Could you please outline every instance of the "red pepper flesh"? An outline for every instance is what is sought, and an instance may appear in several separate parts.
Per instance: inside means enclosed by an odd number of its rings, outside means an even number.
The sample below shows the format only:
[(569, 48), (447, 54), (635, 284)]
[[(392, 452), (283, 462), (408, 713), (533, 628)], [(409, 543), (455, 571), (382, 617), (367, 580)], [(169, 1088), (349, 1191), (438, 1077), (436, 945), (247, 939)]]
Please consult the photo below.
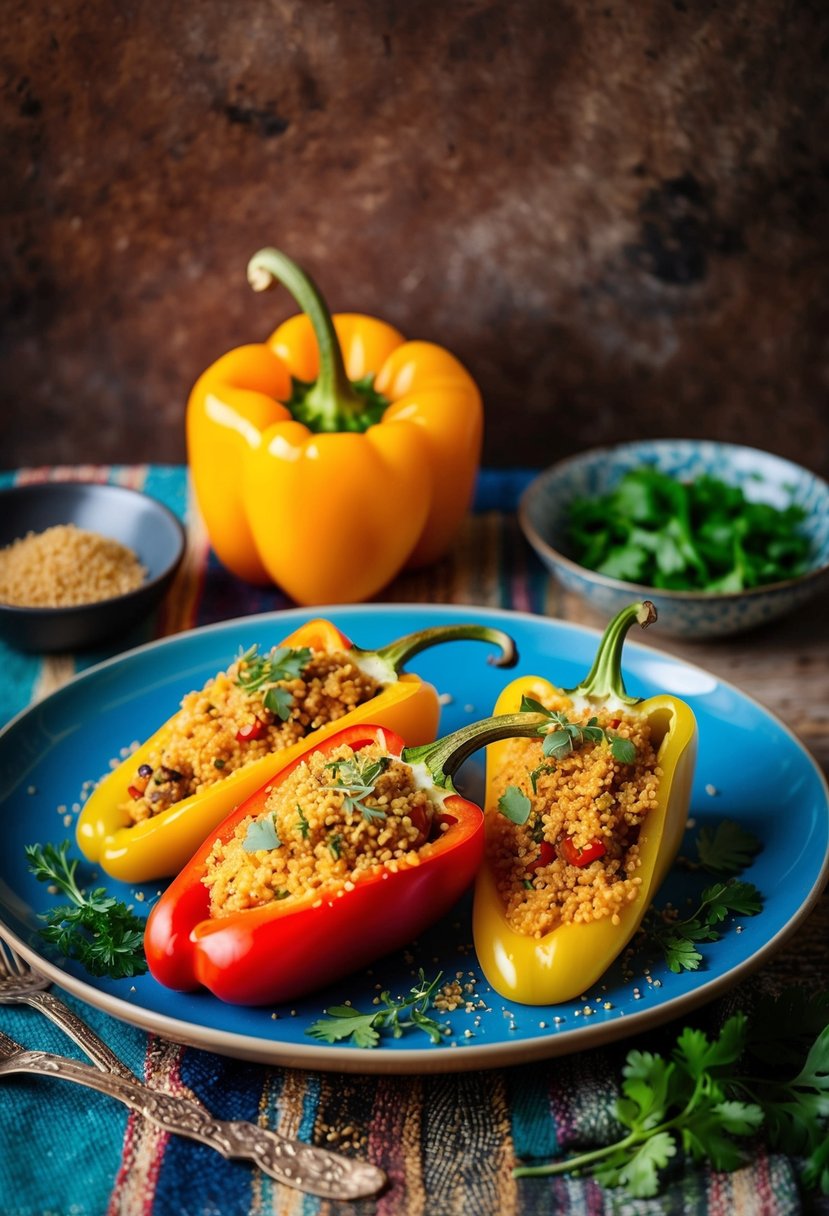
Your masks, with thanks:
[(236, 740), (240, 742), (248, 742), (258, 739), (263, 733), (265, 726), (261, 719), (255, 717), (252, 722), (243, 724), (236, 733)]
[(241, 819), (262, 813), (267, 796), (312, 750), (327, 755), (344, 743), (356, 750), (376, 742), (391, 755), (401, 756), (405, 741), (386, 728), (357, 724), (331, 736), (317, 747), (308, 749), (239, 806), (210, 835), (154, 906), (146, 926), (145, 949), (150, 972), (158, 982), (176, 990), (193, 990), (202, 985), (226, 1002), (250, 1005), (280, 1003), (317, 989), (408, 943), (432, 923), (445, 915), (472, 881), (483, 857), (484, 833), (482, 809), (453, 793), (445, 797), (437, 820), (449, 826), (419, 849), (420, 864), (392, 871), (384, 867), (354, 878), (352, 890), (339, 885), (312, 891), (306, 899), (281, 901), (216, 918), (210, 916), (210, 896), (202, 881), (215, 839), (228, 840)]
[(595, 860), (605, 855), (606, 847), (600, 840), (596, 839), (582, 849), (577, 848), (570, 837), (563, 837), (558, 844), (559, 854), (566, 863), (580, 868), (585, 867)]

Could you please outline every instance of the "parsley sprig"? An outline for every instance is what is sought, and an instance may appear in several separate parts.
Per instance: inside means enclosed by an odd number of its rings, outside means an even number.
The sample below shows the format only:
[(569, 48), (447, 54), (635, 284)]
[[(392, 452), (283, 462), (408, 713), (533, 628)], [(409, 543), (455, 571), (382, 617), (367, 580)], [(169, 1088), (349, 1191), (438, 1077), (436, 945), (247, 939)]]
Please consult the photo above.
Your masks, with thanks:
[(288, 721), (293, 703), (293, 695), (279, 683), (295, 679), (302, 675), (312, 656), (311, 648), (292, 648), (284, 647), (274, 648), (266, 654), (259, 654), (258, 646), (255, 644), (239, 656), (236, 682), (248, 695), (265, 690), (262, 699), (264, 707), (281, 720)]
[(555, 1174), (587, 1169), (603, 1186), (624, 1187), (635, 1198), (649, 1198), (659, 1193), (659, 1173), (682, 1148), (695, 1161), (709, 1160), (715, 1169), (732, 1170), (745, 1158), (734, 1138), (753, 1135), (764, 1121), (760, 1105), (728, 1097), (725, 1082), (743, 1051), (746, 1034), (746, 1016), (739, 1013), (728, 1020), (717, 1037), (711, 1041), (703, 1031), (686, 1028), (680, 1034), (670, 1060), (650, 1051), (630, 1050), (623, 1070), (622, 1095), (615, 1104), (615, 1116), (628, 1133), (614, 1144), (550, 1165), (517, 1167), (516, 1176)]
[[(767, 1000), (753, 1012), (752, 1024), (742, 1011), (729, 1018), (714, 1039), (700, 1029), (686, 1028), (681, 1032), (669, 1059), (655, 1052), (634, 1049), (628, 1053), (614, 1114), (627, 1133), (613, 1144), (549, 1164), (516, 1167), (516, 1177), (585, 1172), (607, 1187), (624, 1187), (632, 1198), (649, 1198), (658, 1194), (664, 1169), (682, 1152), (695, 1163), (708, 1162), (715, 1170), (734, 1170), (746, 1159), (739, 1140), (762, 1134), (771, 1149), (804, 1159), (803, 1183), (829, 1192), (829, 993), (807, 995), (791, 989), (779, 1003)], [(745, 1072), (760, 1061), (762, 1077)]]
[(763, 910), (763, 896), (755, 885), (735, 878), (762, 848), (760, 840), (734, 821), (725, 820), (713, 827), (702, 827), (695, 840), (698, 861), (689, 863), (692, 869), (704, 869), (720, 879), (702, 890), (697, 908), (689, 916), (679, 917), (674, 909), (669, 910), (649, 908), (642, 923), (639, 940), (646, 946), (655, 946), (663, 955), (668, 968), (675, 973), (699, 968), (703, 957), (698, 948), (702, 944), (721, 940), (721, 925), (732, 915), (754, 916)]
[(411, 988), (408, 996), (393, 999), (387, 989), (380, 994), (378, 1008), (370, 1013), (363, 1013), (349, 1005), (330, 1006), (326, 1011), (327, 1016), (314, 1022), (305, 1032), (311, 1036), (328, 1043), (351, 1039), (355, 1046), (363, 1048), (377, 1048), (382, 1033), (386, 1032), (399, 1039), (407, 1029), (414, 1028), (424, 1032), (435, 1046), (444, 1040), (446, 1030), (428, 1013), (442, 976), (442, 972), (429, 982), (421, 968), (418, 973), (418, 983)]
[(614, 758), (621, 763), (634, 764), (636, 759), (635, 745), (629, 740), (617, 735), (612, 735), (598, 724), (598, 719), (594, 716), (585, 724), (578, 724), (571, 721), (563, 711), (551, 711), (533, 698), (523, 696), (519, 711), (544, 714), (550, 724), (539, 727), (539, 733), (544, 735), (542, 747), (543, 754), (556, 760), (563, 758), (587, 742), (598, 743), (607, 740)]
[(750, 864), (753, 858), (762, 848), (760, 840), (735, 821), (723, 820), (713, 828), (702, 826), (695, 841), (700, 867), (712, 873), (722, 875), (733, 875), (739, 873)]
[(383, 756), (376, 760), (368, 759), (361, 760), (356, 756), (352, 759), (334, 761), (325, 766), (331, 769), (338, 780), (325, 788), (345, 794), (343, 802), (346, 811), (353, 813), (360, 812), (368, 822), (386, 818), (386, 812), (378, 808), (367, 805), (365, 799), (374, 793), (376, 781), (389, 765), (390, 758)]
[(674, 920), (666, 919), (664, 913), (650, 912), (646, 915), (645, 936), (660, 949), (670, 970), (676, 974), (684, 970), (697, 970), (703, 957), (697, 948), (698, 944), (718, 941), (721, 937), (720, 925), (731, 915), (754, 916), (763, 909), (763, 897), (752, 883), (731, 881), (714, 883), (702, 892), (700, 904), (690, 916)]
[(109, 976), (117, 979), (143, 974), (147, 969), (143, 948), (144, 921), (123, 902), (108, 895), (103, 887), (83, 892), (76, 875), (79, 861), (68, 857), (70, 843), (67, 839), (60, 846), (35, 844), (24, 847), (30, 870), (39, 881), (52, 884), (71, 901), (39, 915), (47, 923), (40, 932), (45, 939), (54, 944), (63, 956), (78, 960), (94, 976)]

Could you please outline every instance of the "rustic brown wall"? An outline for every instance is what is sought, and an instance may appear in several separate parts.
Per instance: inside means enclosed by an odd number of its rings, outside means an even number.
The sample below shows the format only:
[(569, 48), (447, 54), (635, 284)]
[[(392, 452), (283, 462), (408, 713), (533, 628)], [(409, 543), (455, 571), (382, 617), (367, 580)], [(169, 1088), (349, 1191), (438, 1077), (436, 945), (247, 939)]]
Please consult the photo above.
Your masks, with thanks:
[(151, 0), (6, 0), (0, 38), (6, 152), (2, 177), (3, 334), (1, 464), (184, 458), (182, 412), (189, 386), (202, 368), (231, 345), (264, 337), (292, 308), (286, 295), (253, 296), (243, 274), (250, 253), (273, 243), (310, 267), (335, 307), (377, 312), (413, 335), (443, 341), (465, 360), (485, 390), (489, 463), (540, 463), (596, 443), (652, 435), (716, 436), (765, 446), (829, 474), (827, 311), (829, 184), (829, 5), (782, 0), (202, 0), (188, 4)]

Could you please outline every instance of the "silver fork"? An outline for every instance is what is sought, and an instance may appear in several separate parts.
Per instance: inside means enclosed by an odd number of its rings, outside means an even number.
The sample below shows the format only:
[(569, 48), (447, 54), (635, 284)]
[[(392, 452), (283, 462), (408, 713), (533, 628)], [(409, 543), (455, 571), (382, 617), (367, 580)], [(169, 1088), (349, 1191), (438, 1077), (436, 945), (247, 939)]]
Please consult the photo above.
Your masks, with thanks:
[(245, 1158), (254, 1162), (267, 1174), (291, 1187), (326, 1198), (351, 1200), (375, 1195), (387, 1182), (386, 1174), (376, 1166), (289, 1138), (250, 1122), (217, 1120), (198, 1100), (154, 1090), (140, 1081), (84, 1021), (47, 990), (52, 981), (25, 962), (0, 937), (0, 1003), (25, 1003), (37, 1008), (65, 1031), (84, 1051), (100, 1071), (76, 1060), (43, 1052), (26, 1050), (0, 1031), (0, 1075), (21, 1071), (67, 1079), (116, 1098), (167, 1130), (207, 1144), (227, 1158)]
[(0, 1004), (26, 1004), (38, 1009), (57, 1025), (77, 1044), (99, 1069), (133, 1081), (138, 1080), (133, 1073), (111, 1050), (86, 1023), (49, 991), (51, 980), (33, 968), (0, 937)]

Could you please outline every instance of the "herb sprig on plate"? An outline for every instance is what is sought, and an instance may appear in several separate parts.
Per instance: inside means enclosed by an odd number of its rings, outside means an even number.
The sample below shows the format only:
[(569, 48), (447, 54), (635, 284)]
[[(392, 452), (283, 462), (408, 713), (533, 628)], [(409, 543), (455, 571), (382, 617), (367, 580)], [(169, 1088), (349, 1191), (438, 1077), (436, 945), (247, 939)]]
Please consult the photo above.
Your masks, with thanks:
[(722, 927), (730, 915), (753, 916), (760, 913), (764, 905), (763, 895), (754, 884), (736, 878), (762, 848), (761, 841), (735, 821), (725, 820), (713, 827), (702, 827), (695, 840), (697, 859), (688, 863), (693, 870), (705, 870), (717, 876), (718, 881), (701, 890), (694, 911), (681, 918), (675, 908), (661, 909), (649, 907), (642, 924), (639, 941), (644, 946), (658, 948), (671, 972), (697, 970), (704, 959), (698, 945), (719, 941), (722, 935)]
[(327, 1016), (316, 1021), (305, 1032), (311, 1036), (328, 1043), (351, 1039), (354, 1046), (365, 1048), (377, 1048), (382, 1033), (386, 1032), (399, 1039), (406, 1029), (414, 1028), (426, 1033), (433, 1044), (442, 1043), (446, 1030), (428, 1013), (442, 977), (440, 972), (429, 982), (421, 968), (418, 974), (418, 983), (412, 987), (408, 996), (394, 999), (388, 990), (381, 992), (376, 1010), (365, 1014), (349, 1005), (329, 1006), (326, 1011)]
[(62, 955), (80, 961), (92, 975), (122, 978), (143, 974), (147, 969), (143, 946), (145, 922), (123, 902), (107, 894), (103, 887), (84, 891), (77, 880), (78, 859), (69, 859), (70, 841), (64, 841), (60, 846), (35, 844), (24, 847), (30, 870), (39, 881), (53, 884), (71, 902), (56, 907), (40, 915), (46, 923), (40, 934), (55, 945)]

